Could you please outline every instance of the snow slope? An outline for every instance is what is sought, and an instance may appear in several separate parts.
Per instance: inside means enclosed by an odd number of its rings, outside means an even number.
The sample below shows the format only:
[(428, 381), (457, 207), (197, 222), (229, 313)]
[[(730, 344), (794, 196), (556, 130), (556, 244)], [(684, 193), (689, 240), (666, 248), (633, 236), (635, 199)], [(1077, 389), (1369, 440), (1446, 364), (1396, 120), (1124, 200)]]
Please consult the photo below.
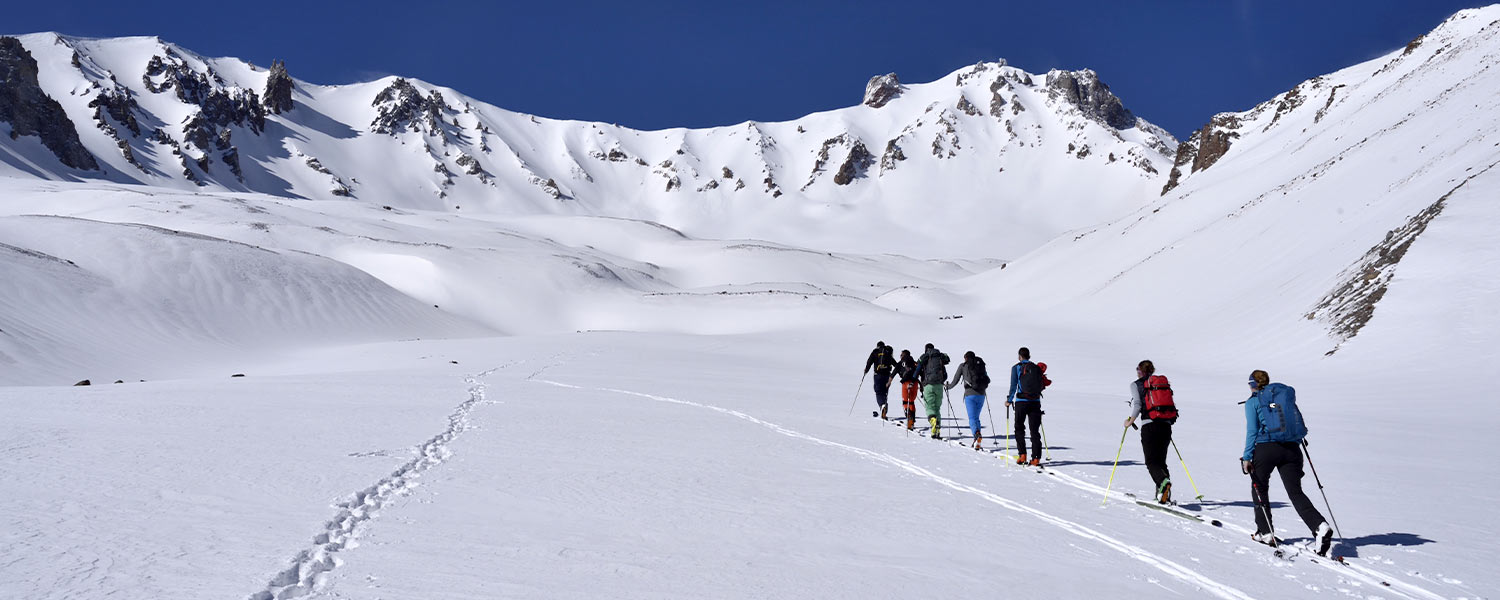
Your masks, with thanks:
[(0, 295), (0, 383), (32, 384), (151, 379), (180, 371), (179, 361), (210, 366), (240, 355), (286, 352), (309, 346), (420, 338), (531, 334), (583, 330), (633, 330), (720, 333), (784, 329), (831, 322), (849, 323), (889, 312), (936, 316), (969, 304), (942, 291), (942, 284), (997, 265), (987, 260), (919, 260), (889, 255), (843, 255), (760, 241), (696, 239), (655, 223), (600, 217), (478, 217), (382, 208), (355, 201), (306, 201), (251, 195), (192, 193), (128, 186), (0, 180), (0, 247), (9, 257), (0, 264), (9, 283)]
[[(1045, 352), (1058, 381), (1046, 400), (1052, 475), (1039, 474), (959, 446), (929, 441), (869, 418), (845, 416), (867, 331), (846, 329), (731, 336), (602, 333), (371, 346), (291, 357), (280, 365), (245, 365), (248, 378), (153, 382), (91, 388), (4, 388), (0, 393), (7, 428), (5, 477), (26, 493), (7, 497), (2, 591), (13, 597), (230, 597), (455, 598), (920, 597), (1022, 590), (1041, 596), (1344, 597), (1424, 598), (1489, 596), (1495, 588), (1493, 518), (1482, 501), (1497, 482), (1493, 468), (1470, 468), (1463, 477), (1377, 477), (1360, 469), (1367, 459), (1397, 470), (1427, 468), (1396, 444), (1351, 451), (1329, 434), (1334, 415), (1358, 405), (1356, 397), (1307, 396), (1316, 462), (1348, 541), (1338, 547), (1355, 567), (1277, 560), (1248, 539), (1251, 517), (1243, 478), (1232, 464), (1239, 407), (1201, 392), (1220, 377), (1188, 363), (1169, 365), (1186, 413), (1177, 440), (1207, 501), (1194, 509), (1226, 522), (1221, 529), (1138, 507), (1120, 495), (1150, 489), (1134, 440), (1128, 444), (1107, 505), (1103, 505), (1129, 374), (1115, 343), (1018, 329), (1002, 339), (955, 325), (881, 325), (882, 336), (905, 347), (935, 338), (949, 352), (975, 346), (1003, 365), (1001, 345), (1050, 336)], [(1308, 539), (1276, 486), (1273, 498), (1283, 537)], [(809, 357), (829, 356), (834, 368), (808, 369)], [(1317, 389), (1331, 380), (1298, 377), (1299, 389)], [(1182, 497), (1192, 489), (1174, 460)], [(1412, 510), (1442, 500), (1447, 510)], [(874, 406), (865, 389), (857, 410)]]
[[(1182, 178), (1181, 185), (1129, 217), (1061, 236), (1040, 249), (963, 284), (964, 291), (987, 300), (989, 308), (1047, 313), (1076, 325), (1127, 331), (1182, 343), (1180, 352), (1215, 352), (1229, 360), (1249, 352), (1308, 357), (1336, 350), (1335, 359), (1396, 359), (1389, 350), (1458, 371), (1486, 370), (1499, 331), (1485, 314), (1495, 298), (1490, 244), (1476, 241), (1466, 227), (1500, 222), (1494, 204), (1500, 137), (1500, 8), (1462, 11), (1406, 49), (1307, 82), (1244, 113), (1219, 114), (1214, 123), (1236, 122), (1231, 145), (1213, 165)], [(1457, 244), (1467, 258), (1445, 264), (1439, 277), (1427, 267), (1407, 267), (1404, 259)], [(1397, 308), (1402, 293), (1417, 293), (1413, 278), (1423, 269), (1427, 281), (1441, 280), (1441, 291), (1428, 295), (1421, 309)], [(1351, 327), (1362, 311), (1369, 328)]]
[[(761, 203), (764, 222), (710, 201), (692, 210), (719, 220), (702, 226), (647, 200), (626, 211), (579, 209), (475, 210), (438, 205), (263, 193), (218, 179), (149, 185), (56, 173), (40, 176), (15, 158), (0, 190), (0, 384), (0, 480), (0, 597), (694, 598), (975, 596), (1494, 598), (1500, 519), (1488, 505), (1500, 478), (1487, 450), (1500, 418), (1485, 392), (1497, 355), (1497, 174), (1500, 6), (1461, 12), (1404, 50), (1313, 80), (1246, 112), (1222, 114), (1186, 143), (1173, 184), (1152, 177), (1145, 207), (1115, 219), (1105, 216), (1010, 258), (959, 241), (963, 258), (929, 259), (905, 214), (828, 203), (777, 213), (794, 192)], [(1049, 365), (1047, 474), (869, 419), (872, 392), (858, 370), (875, 339), (914, 350), (931, 341), (955, 357), (972, 348), (1000, 375), (1023, 344)], [(1312, 477), (1303, 480), (1324, 513), (1338, 517), (1347, 564), (1276, 559), (1248, 539), (1252, 521), (1240, 455), (1246, 374), (1255, 368), (1296, 387), (1326, 505)], [(1132, 368), (1149, 357), (1171, 378), (1182, 411), (1171, 468), (1177, 499), (1224, 524), (1218, 528), (1138, 506), (1120, 495), (1150, 491), (1137, 443), (1121, 426)], [(1005, 173), (1050, 182), (1088, 179), (1076, 149), (1068, 160)], [(941, 82), (908, 88), (888, 103), (828, 114), (882, 115), (947, 88)], [(1278, 533), (1296, 543), (1308, 538), (1277, 481), (1272, 490)], [(992, 393), (986, 440), (1005, 445), (1006, 413)], [(27, 136), (0, 139), (9, 157), (46, 150)], [(826, 180), (815, 179), (806, 196), (857, 189)], [(875, 252), (845, 252), (863, 238), (890, 240)], [(84, 377), (130, 384), (54, 388)], [(455, 184), (446, 200), (485, 207)], [(905, 163), (880, 178), (881, 190), (897, 187)], [(121, 51), (119, 69), (150, 60)], [(955, 200), (956, 223), (977, 221)], [(1012, 81), (1018, 98), (1040, 91)]]

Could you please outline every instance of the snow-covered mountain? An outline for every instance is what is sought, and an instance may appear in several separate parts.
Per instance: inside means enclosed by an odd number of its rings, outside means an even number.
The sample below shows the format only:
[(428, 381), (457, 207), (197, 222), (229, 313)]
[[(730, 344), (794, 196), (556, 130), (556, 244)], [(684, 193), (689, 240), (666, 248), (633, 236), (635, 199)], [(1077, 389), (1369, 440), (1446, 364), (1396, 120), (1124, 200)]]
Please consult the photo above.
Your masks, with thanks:
[[(154, 37), (89, 39), (39, 32), (0, 43), (6, 88), (35, 99), (0, 112), (0, 174), (69, 181), (96, 180), (187, 190), (252, 192), (306, 199), (352, 198), (378, 205), (459, 213), (596, 215), (644, 219), (711, 237), (748, 237), (817, 245), (826, 249), (936, 256), (1013, 257), (1064, 231), (1111, 219), (1135, 209), (1163, 185), (1177, 142), (1167, 132), (1132, 114), (1092, 71), (1054, 71), (1037, 76), (999, 62), (975, 64), (929, 84), (903, 85), (894, 74), (872, 78), (862, 104), (781, 123), (747, 122), (717, 129), (638, 131), (603, 123), (551, 120), (500, 109), (447, 88), (399, 76), (343, 86), (323, 86), (294, 79), (280, 62), (264, 68), (231, 58), (210, 59)], [(862, 228), (900, 232), (900, 241), (828, 234)]]
[(1134, 330), (1156, 342), (1166, 328), (1182, 353), (1213, 352), (1229, 358), (1253, 350), (1301, 357), (1354, 352), (1358, 360), (1379, 364), (1415, 356), (1452, 366), (1490, 360), (1500, 327), (1489, 307), (1499, 299), (1500, 254), (1486, 232), (1500, 225), (1500, 169), (1500, 5), (1458, 12), (1429, 33), (1390, 54), (1311, 80), (1243, 112), (1220, 113), (1182, 145), (1161, 197), (1124, 218), (1061, 236), (1037, 251), (963, 284), (995, 310), (1041, 310), (1080, 326)]
[[(1089, 72), (1030, 74), (993, 62), (921, 86), (875, 77), (862, 105), (778, 124), (648, 132), (513, 114), (410, 79), (322, 88), (230, 59), (205, 59), (153, 39), (86, 40), (45, 34), (0, 39), (0, 227), (0, 526), (0, 598), (851, 598), (975, 596), (1013, 587), (1039, 597), (1487, 598), (1500, 588), (1500, 515), (1490, 507), (1500, 470), (1487, 456), (1500, 421), (1487, 381), (1500, 357), (1500, 243), (1500, 5), (1460, 12), (1404, 49), (1312, 80), (1245, 111), (1221, 114), (1181, 145), (1128, 113)], [(997, 381), (1019, 345), (1050, 364), (1043, 474), (1015, 466), (997, 392), (983, 418), (988, 455), (950, 440), (968, 434), (962, 406), (947, 405), (943, 444), (865, 416), (875, 405), (859, 369), (874, 340), (985, 356)], [(1341, 528), (1336, 561), (1308, 559), (1306, 529), (1272, 483), (1276, 533), (1290, 543), (1284, 559), (1249, 539), (1254, 519), (1240, 469), (1245, 379), (1251, 368), (1293, 385), (1311, 432), (1306, 489)], [(1126, 385), (1143, 357), (1168, 373), (1183, 417), (1174, 427), (1174, 495), (1198, 521), (1125, 499), (1154, 491), (1131, 431), (1122, 429)]]

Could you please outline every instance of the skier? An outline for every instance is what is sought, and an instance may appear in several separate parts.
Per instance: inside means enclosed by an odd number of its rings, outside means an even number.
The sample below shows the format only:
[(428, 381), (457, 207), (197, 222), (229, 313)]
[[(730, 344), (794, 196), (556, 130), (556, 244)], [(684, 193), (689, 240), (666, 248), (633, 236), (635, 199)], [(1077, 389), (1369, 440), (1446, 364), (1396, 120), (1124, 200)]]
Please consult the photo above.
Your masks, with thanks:
[(974, 438), (974, 449), (980, 449), (982, 441), (982, 430), (980, 416), (986, 398), (985, 391), (990, 382), (983, 359), (979, 357), (972, 351), (967, 351), (964, 356), (964, 361), (954, 372), (953, 379), (946, 384), (946, 389), (951, 390), (962, 380), (965, 385), (964, 401), (969, 419), (969, 425)]
[(1162, 504), (1170, 503), (1171, 482), (1167, 464), (1168, 449), (1172, 439), (1172, 428), (1177, 416), (1170, 389), (1165, 377), (1155, 375), (1154, 364), (1149, 360), (1141, 360), (1136, 370), (1137, 378), (1130, 386), (1131, 398), (1131, 413), (1123, 423), (1126, 428), (1134, 427), (1139, 418), (1144, 461), (1155, 485), (1157, 501)]
[[(1030, 361), (1030, 350), (1022, 346), (1018, 351), (1018, 363), (1011, 368), (1010, 386), (1006, 402), (1008, 408), (1013, 407), (1015, 419), (1014, 434), (1017, 445), (1017, 464), (1028, 464), (1035, 466), (1040, 466), (1043, 445), (1040, 432), (1042, 413), (1040, 401), (1045, 378), (1039, 367)], [(1029, 464), (1027, 459), (1027, 446), (1025, 433), (1029, 422), (1033, 452)]]
[(902, 350), (900, 359), (897, 366), (897, 371), (901, 384), (903, 407), (906, 420), (907, 429), (912, 430), (914, 426), (915, 412), (915, 403), (919, 390), (917, 362), (913, 359), (909, 350)]
[(1307, 433), (1305, 423), (1296, 403), (1294, 389), (1281, 383), (1271, 383), (1266, 371), (1256, 370), (1251, 373), (1248, 383), (1252, 393), (1245, 403), (1246, 429), (1245, 444), (1241, 459), (1242, 472), (1250, 475), (1252, 482), (1252, 499), (1256, 509), (1255, 519), (1258, 530), (1251, 536), (1254, 540), (1274, 547), (1279, 544), (1272, 525), (1269, 500), (1267, 495), (1271, 471), (1278, 471), (1292, 505), (1314, 535), (1319, 555), (1326, 555), (1332, 541), (1333, 530), (1303, 491), (1301, 485), (1303, 458), (1300, 447)]
[(892, 383), (892, 378), (897, 363), (891, 355), (892, 349), (882, 341), (878, 341), (876, 346), (869, 356), (866, 363), (864, 372), (867, 376), (873, 367), (875, 372), (874, 387), (880, 418), (886, 418), (888, 391)]
[(930, 437), (941, 440), (940, 423), (940, 415), (947, 376), (946, 366), (950, 361), (949, 357), (936, 349), (932, 343), (926, 343), (924, 354), (917, 360), (917, 369), (927, 418), (931, 427)]

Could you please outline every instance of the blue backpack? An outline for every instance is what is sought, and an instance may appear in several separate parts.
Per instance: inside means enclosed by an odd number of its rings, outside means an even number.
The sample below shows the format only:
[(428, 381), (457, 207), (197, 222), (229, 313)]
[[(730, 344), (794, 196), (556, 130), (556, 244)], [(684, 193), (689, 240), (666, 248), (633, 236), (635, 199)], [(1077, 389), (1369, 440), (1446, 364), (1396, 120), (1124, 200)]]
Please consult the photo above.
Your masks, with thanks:
[(1271, 383), (1258, 395), (1256, 409), (1264, 431), (1272, 442), (1301, 442), (1307, 434), (1305, 423), (1296, 403), (1295, 392), (1292, 387), (1278, 383)]

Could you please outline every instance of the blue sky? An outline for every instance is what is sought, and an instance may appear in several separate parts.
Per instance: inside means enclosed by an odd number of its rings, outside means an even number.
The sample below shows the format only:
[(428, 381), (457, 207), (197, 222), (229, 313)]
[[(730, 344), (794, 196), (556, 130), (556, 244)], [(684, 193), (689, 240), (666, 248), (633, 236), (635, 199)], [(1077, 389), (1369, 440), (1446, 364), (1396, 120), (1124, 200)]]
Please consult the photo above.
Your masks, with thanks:
[(1444, 0), (1230, 0), (963, 2), (826, 1), (688, 2), (391, 2), (141, 2), (15, 2), (0, 27), (6, 33), (53, 31), (86, 36), (156, 35), (208, 56), (236, 56), (263, 65), (282, 58), (293, 76), (314, 83), (347, 83), (397, 73), (444, 85), (504, 108), (551, 117), (610, 122), (643, 129), (727, 125), (749, 120), (776, 121), (859, 103), (868, 77), (895, 71), (905, 83), (930, 81), (973, 62), (1002, 58), (1027, 71), (1091, 68), (1138, 114), (1184, 138), (1216, 112), (1245, 109), (1303, 80), (1378, 56), (1431, 29), (1452, 12), (1482, 3)]

